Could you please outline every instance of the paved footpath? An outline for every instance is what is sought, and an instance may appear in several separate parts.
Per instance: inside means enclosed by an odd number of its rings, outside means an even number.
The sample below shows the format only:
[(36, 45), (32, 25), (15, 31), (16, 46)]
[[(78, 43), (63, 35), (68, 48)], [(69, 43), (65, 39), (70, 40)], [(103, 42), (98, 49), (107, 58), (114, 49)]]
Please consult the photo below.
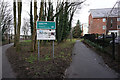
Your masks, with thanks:
[(99, 56), (93, 51), (85, 46), (82, 42), (78, 41), (77, 40), (73, 50), (72, 62), (70, 66), (66, 71), (66, 77), (69, 78), (118, 78), (118, 74), (116, 73), (112, 70), (106, 65), (105, 64), (102, 58)]
[[(2, 78), (15, 78), (15, 74), (12, 69), (7, 57), (5, 53), (7, 49), (13, 45), (13, 43), (9, 44), (2, 46)], [(1, 63), (1, 62), (0, 61), (0, 63)]]

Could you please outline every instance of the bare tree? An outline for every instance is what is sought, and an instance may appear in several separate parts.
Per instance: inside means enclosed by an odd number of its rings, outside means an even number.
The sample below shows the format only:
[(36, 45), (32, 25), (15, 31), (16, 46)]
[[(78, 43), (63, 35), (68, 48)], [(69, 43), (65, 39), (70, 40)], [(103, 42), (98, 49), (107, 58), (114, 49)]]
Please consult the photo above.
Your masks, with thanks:
[(1, 0), (0, 3), (0, 32), (2, 32), (2, 37), (4, 37), (6, 33), (7, 34), (9, 33), (7, 32), (10, 28), (11, 26), (9, 25), (12, 25), (12, 18), (13, 20), (12, 16), (11, 12), (12, 12), (11, 8), (8, 2), (6, 2), (3, 0)]
[(30, 23), (28, 19), (24, 19), (24, 24), (23, 22), (22, 30), (24, 34), (25, 40), (27, 36), (29, 31), (30, 25)]

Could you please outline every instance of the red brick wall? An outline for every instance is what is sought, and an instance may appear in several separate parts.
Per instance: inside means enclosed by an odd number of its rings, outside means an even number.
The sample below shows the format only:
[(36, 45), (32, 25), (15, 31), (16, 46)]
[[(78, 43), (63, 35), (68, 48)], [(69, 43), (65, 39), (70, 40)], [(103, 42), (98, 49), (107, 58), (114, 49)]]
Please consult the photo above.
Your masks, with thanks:
[(103, 18), (92, 18), (91, 13), (89, 16), (89, 34), (95, 33), (96, 35), (96, 33), (101, 34), (105, 33), (105, 30), (103, 30), (103, 26), (106, 26), (106, 22), (103, 22)]
[[(111, 17), (107, 19), (106, 17), (106, 22), (103, 22), (103, 18), (92, 18), (91, 13), (89, 16), (89, 20), (88, 33), (90, 34), (94, 33), (97, 34), (95, 33), (102, 34), (104, 33), (104, 35), (106, 31), (104, 29), (103, 31), (103, 26), (106, 26), (107, 25), (107, 31), (110, 30), (120, 30), (120, 29), (117, 28), (117, 25), (120, 25), (120, 20), (118, 23), (117, 18), (118, 17)], [(111, 25), (111, 19), (113, 23), (112, 24), (112, 28)], [(107, 22), (108, 24), (106, 24)]]
[[(107, 30), (117, 30), (117, 18), (115, 17), (112, 17), (108, 18), (108, 19), (107, 23), (108, 21)], [(111, 25), (111, 19), (113, 23), (112, 24), (112, 28)]]

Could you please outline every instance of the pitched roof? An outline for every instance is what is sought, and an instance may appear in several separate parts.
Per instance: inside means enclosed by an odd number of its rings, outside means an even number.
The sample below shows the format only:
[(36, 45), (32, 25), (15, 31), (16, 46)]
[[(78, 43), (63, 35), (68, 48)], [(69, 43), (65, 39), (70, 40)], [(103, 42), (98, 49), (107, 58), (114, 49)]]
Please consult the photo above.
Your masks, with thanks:
[(90, 9), (90, 12), (93, 18), (97, 18), (108, 17), (108, 16), (111, 17), (117, 17), (118, 15), (117, 11), (118, 13), (118, 8), (113, 8), (115, 9), (109, 8), (104, 8), (102, 9)]

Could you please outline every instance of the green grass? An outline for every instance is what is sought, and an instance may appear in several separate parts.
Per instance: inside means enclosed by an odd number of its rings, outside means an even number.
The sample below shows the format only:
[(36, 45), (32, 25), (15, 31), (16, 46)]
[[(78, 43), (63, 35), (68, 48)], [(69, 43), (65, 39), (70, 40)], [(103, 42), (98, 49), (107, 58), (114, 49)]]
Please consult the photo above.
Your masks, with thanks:
[(31, 40), (24, 40), (21, 42), (31, 42)]
[(73, 39), (75, 38), (71, 39), (67, 39), (66, 41), (70, 41), (74, 42), (78, 39)]
[(32, 63), (37, 60), (37, 55), (34, 55), (32, 54), (27, 58), (26, 59), (27, 62)]
[(64, 52), (60, 52), (61, 55), (64, 55)]
[(80, 39), (81, 42), (85, 40), (84, 39)]
[(65, 42), (61, 43), (60, 42), (60, 47), (63, 48), (69, 47), (70, 45), (76, 42), (76, 39), (72, 39), (72, 40), (71, 42), (68, 38)]
[[(68, 49), (66, 51), (66, 48), (68, 48), (73, 45), (76, 41), (76, 39), (72, 39), (72, 41), (67, 39), (67, 40), (59, 44), (58, 45), (56, 41), (55, 43), (55, 47), (54, 45), (55, 51), (54, 59), (55, 58), (65, 58), (66, 56), (70, 57), (71, 55), (71, 54)], [(42, 44), (41, 46), (41, 50), (43, 54), (44, 52), (44, 56), (40, 57), (40, 61), (48, 61), (52, 59), (52, 54), (51, 56), (52, 52), (51, 54), (52, 50), (52, 47), (51, 42), (47, 42), (46, 45), (46, 46)], [(26, 59), (25, 57), (26, 62), (33, 63), (35, 62), (33, 61), (37, 61), (38, 57), (38, 54), (33, 54), (31, 53)], [(21, 42), (21, 48), (22, 46), (26, 47), (31, 44), (30, 43), (31, 40), (25, 40)], [(56, 51), (58, 51), (57, 48), (58, 46), (60, 49), (58, 55), (56, 55)], [(23, 53), (24, 52), (27, 52), (27, 50), (30, 50), (25, 48), (25, 51), (24, 48), (22, 48)]]
[(45, 54), (45, 59), (46, 61), (51, 59), (50, 56), (49, 52), (46, 56)]

